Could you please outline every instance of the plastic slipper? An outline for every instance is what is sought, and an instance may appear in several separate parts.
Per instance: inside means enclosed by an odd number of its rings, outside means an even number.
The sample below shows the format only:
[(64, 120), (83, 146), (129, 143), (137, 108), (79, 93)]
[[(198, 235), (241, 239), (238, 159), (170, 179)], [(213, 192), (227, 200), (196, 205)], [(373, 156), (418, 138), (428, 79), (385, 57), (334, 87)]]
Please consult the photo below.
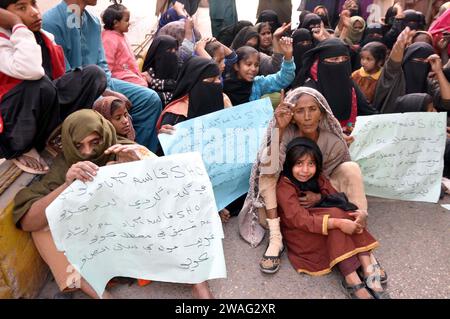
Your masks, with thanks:
[[(46, 170), (38, 170), (27, 166), (23, 164), (19, 161), (19, 160), (15, 159), (10, 160), (18, 167), (25, 172), (38, 175), (40, 174), (44, 174), (48, 173), (48, 169)], [(33, 148), (29, 152), (22, 154), (24, 155), (33, 158), (39, 162), (44, 162), (47, 167), (48, 167), (47, 163), (41, 158), (37, 151)]]

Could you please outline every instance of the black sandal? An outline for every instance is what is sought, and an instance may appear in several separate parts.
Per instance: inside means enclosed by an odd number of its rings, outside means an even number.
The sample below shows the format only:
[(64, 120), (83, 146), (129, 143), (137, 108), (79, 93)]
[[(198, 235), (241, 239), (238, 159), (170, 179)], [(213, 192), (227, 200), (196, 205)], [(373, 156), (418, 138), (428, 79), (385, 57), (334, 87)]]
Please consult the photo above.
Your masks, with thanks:
[[(382, 268), (380, 264), (376, 258), (375, 259), (377, 263), (374, 267), (375, 269), (373, 270), (377, 271), (377, 268), (380, 274), (380, 284), (384, 286), (387, 285), (388, 280), (388, 276), (387, 273), (384, 268)], [(357, 270), (357, 273), (361, 279), (365, 281), (365, 277), (362, 267), (361, 265)], [(381, 275), (383, 272), (384, 274), (385, 275)]]
[[(281, 262), (281, 257), (282, 255), (285, 250), (285, 245), (283, 245), (283, 249), (279, 252), (278, 256), (267, 256), (264, 254), (259, 264), (261, 272), (265, 273), (270, 274), (276, 273), (279, 270)], [(269, 246), (270, 242), (266, 247), (266, 251)]]
[[(381, 283), (378, 279), (380, 279), (374, 276), (369, 276), (364, 278), (364, 282), (368, 290), (372, 295), (375, 299), (391, 299), (391, 298), (388, 292), (384, 289), (381, 291), (376, 291), (371, 288), (377, 286), (381, 288), (382, 288)], [(375, 282), (379, 281), (378, 282), (378, 283)]]
[[(364, 298), (359, 298), (356, 294), (356, 292), (362, 289), (366, 289), (368, 291), (369, 295), (373, 296), (370, 291), (364, 282), (354, 285), (349, 285), (344, 278), (341, 282), (341, 286), (346, 294), (350, 299), (366, 299)], [(374, 299), (373, 297), (371, 298), (368, 299)]]

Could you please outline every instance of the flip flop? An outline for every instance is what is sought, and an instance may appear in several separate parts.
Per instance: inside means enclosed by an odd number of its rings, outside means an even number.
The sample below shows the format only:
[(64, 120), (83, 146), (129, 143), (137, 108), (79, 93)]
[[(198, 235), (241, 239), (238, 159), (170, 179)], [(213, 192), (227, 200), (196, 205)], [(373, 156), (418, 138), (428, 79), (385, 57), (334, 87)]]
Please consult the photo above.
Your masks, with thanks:
[[(37, 175), (47, 174), (49, 170), (40, 170), (34, 169), (23, 164), (20, 161), (16, 159), (12, 159), (11, 161), (18, 167), (25, 172)], [(29, 152), (22, 154), (24, 155), (33, 158), (39, 162), (45, 162), (40, 156), (37, 151), (33, 148)], [(47, 163), (45, 165), (49, 166), (47, 164)]]

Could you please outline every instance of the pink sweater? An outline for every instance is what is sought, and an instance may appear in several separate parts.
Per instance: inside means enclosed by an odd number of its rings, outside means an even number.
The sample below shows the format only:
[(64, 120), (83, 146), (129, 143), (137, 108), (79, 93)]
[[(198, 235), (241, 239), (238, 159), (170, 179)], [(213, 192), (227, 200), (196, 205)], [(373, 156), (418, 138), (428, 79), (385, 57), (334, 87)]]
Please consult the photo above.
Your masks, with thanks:
[(106, 59), (113, 78), (115, 78), (132, 83), (142, 86), (148, 87), (148, 84), (146, 80), (141, 74), (130, 46), (125, 36), (118, 32), (110, 30), (104, 30), (102, 33), (102, 40), (104, 47)]

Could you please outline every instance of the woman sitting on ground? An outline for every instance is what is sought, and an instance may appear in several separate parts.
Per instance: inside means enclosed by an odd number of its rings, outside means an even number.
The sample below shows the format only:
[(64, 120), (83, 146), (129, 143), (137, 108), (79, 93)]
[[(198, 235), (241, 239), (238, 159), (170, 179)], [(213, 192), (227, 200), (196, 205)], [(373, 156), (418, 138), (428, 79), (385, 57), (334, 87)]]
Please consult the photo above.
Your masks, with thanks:
[[(78, 180), (85, 182), (92, 181), (97, 174), (99, 167), (116, 162), (128, 162), (156, 156), (143, 146), (136, 144), (117, 135), (113, 125), (98, 113), (92, 110), (82, 110), (71, 114), (62, 124), (62, 144), (63, 152), (55, 160), (49, 172), (43, 179), (20, 191), (15, 197), (14, 220), (18, 228), (31, 233), (33, 241), (43, 259), (49, 267), (61, 291), (69, 291), (73, 289), (70, 279), (75, 275), (66, 271), (70, 265), (65, 254), (57, 250), (48, 226), (45, 210), (73, 181)], [(211, 297), (207, 283), (204, 282), (193, 286), (193, 295), (200, 297)], [(81, 280), (77, 285), (84, 293), (93, 298), (100, 298), (85, 279), (80, 276)], [(111, 298), (110, 292), (105, 291), (102, 298)]]
[(147, 53), (143, 66), (144, 75), (146, 76), (149, 87), (157, 92), (164, 105), (167, 105), (172, 99), (174, 90), (176, 86), (176, 81), (181, 64), (182, 64), (177, 54), (179, 47), (178, 41), (170, 35), (158, 35), (153, 41)]
[[(281, 253), (283, 249), (282, 237), (280, 231), (280, 222), (277, 212), (276, 184), (286, 157), (286, 145), (296, 137), (308, 137), (317, 143), (323, 155), (323, 175), (330, 179), (332, 185), (339, 192), (345, 193), (351, 202), (359, 208), (352, 215), (357, 223), (365, 228), (367, 213), (367, 203), (361, 171), (358, 165), (352, 161), (339, 123), (333, 114), (324, 96), (314, 89), (301, 87), (291, 91), (276, 110), (274, 118), (271, 122), (266, 137), (267, 147), (261, 149), (252, 170), (248, 195), (239, 216), (240, 235), (253, 246), (258, 245), (263, 239), (265, 232), (264, 227), (268, 226), (270, 237), (269, 244), (260, 263), (260, 270), (266, 273), (274, 273), (279, 269)], [(306, 197), (301, 198), (301, 206), (312, 206), (320, 200), (320, 194), (308, 192)], [(387, 281), (386, 273), (381, 269), (382, 284)], [(372, 263), (378, 265), (376, 259), (371, 255)]]
[(218, 64), (213, 60), (201, 57), (192, 57), (186, 61), (178, 76), (176, 89), (175, 89), (172, 102), (165, 107), (157, 123), (157, 129), (162, 133), (167, 133), (171, 131), (174, 125), (183, 121), (214, 112), (232, 105), (228, 97), (223, 92), (220, 77), (221, 73)]

